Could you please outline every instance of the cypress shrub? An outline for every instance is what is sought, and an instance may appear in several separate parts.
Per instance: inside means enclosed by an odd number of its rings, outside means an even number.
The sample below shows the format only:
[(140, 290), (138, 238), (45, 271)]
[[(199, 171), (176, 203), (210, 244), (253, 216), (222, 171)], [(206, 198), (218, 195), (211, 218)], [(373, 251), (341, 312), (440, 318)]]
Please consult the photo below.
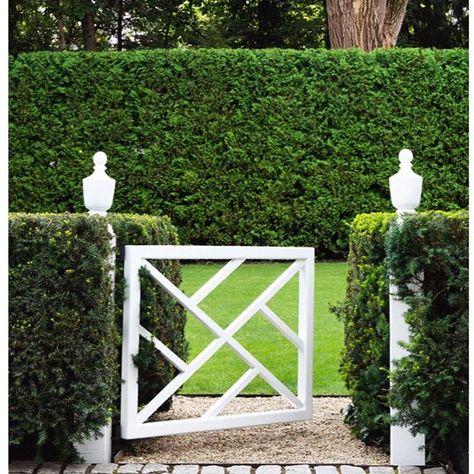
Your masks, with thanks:
[(35, 445), (37, 456), (68, 459), (74, 456), (73, 442), (80, 441), (87, 435), (96, 434), (110, 419), (114, 412), (114, 402), (120, 381), (117, 362), (117, 334), (111, 297), (110, 267), (107, 258), (110, 251), (108, 230), (105, 219), (83, 215), (25, 214), (11, 214), (9, 222), (9, 415), (10, 442), (12, 446)]
[[(410, 327), (410, 340), (406, 347), (411, 355), (400, 360), (393, 377), (393, 388), (390, 395), (391, 404), (398, 409), (398, 419), (401, 423), (412, 425), (415, 431), (426, 433), (429, 451), (439, 457), (450, 455), (449, 448), (458, 445), (467, 455), (468, 387), (468, 212), (446, 213), (433, 212), (406, 219), (402, 227), (391, 228), (387, 241), (387, 265), (399, 290), (399, 294), (410, 306), (406, 319)], [(423, 271), (423, 281), (418, 280)], [(467, 473), (467, 464), (463, 470)]]
[(90, 174), (91, 156), (100, 148), (110, 156), (109, 172), (118, 182), (114, 211), (169, 215), (178, 228), (181, 243), (225, 245), (301, 245), (314, 247), (319, 257), (343, 256), (347, 250), (348, 226), (357, 213), (391, 209), (387, 178), (398, 170), (397, 152), (404, 147), (414, 150), (417, 170), (425, 179), (424, 209), (454, 210), (467, 206), (467, 112), (468, 56), (465, 50), (391, 49), (365, 53), (358, 50), (186, 50), (182, 49), (105, 53), (58, 52), (24, 54), (10, 60), (10, 206), (13, 211), (78, 211), (82, 210), (81, 179)]
[(387, 398), (389, 386), (388, 372), (389, 362), (389, 287), (385, 261), (385, 236), (391, 223), (397, 216), (393, 213), (358, 214), (351, 225), (346, 294), (344, 302), (332, 309), (344, 324), (344, 346), (341, 371), (352, 400), (345, 418), (356, 435), (365, 442), (388, 447), (390, 418)]
[[(351, 227), (348, 277), (345, 302), (333, 309), (342, 320), (345, 328), (345, 346), (341, 369), (352, 399), (346, 418), (356, 435), (365, 441), (388, 447), (389, 437), (389, 403), (399, 410), (397, 422), (412, 425), (415, 432), (426, 433), (428, 454), (433, 461), (456, 457), (463, 458), (467, 452), (467, 416), (468, 404), (468, 215), (466, 211), (450, 212), (433, 211), (406, 217), (402, 226), (390, 226), (396, 215), (377, 213), (357, 216)], [(393, 385), (389, 391), (389, 320), (388, 303), (389, 297), (388, 276), (390, 272), (398, 288), (400, 298), (410, 306), (406, 318), (410, 328), (409, 355), (401, 359), (392, 375)], [(425, 275), (421, 281), (418, 277), (422, 271)]]
[[(168, 219), (148, 216), (112, 214), (105, 218), (83, 214), (11, 214), (9, 221), (10, 259), (9, 279), (10, 291), (10, 383), (9, 387), (10, 421), (10, 444), (17, 455), (35, 455), (42, 458), (70, 460), (76, 456), (73, 444), (95, 434), (118, 412), (120, 387), (120, 361), (123, 295), (124, 285), (123, 272), (124, 244), (178, 244), (176, 231)], [(141, 323), (184, 360), (187, 349), (184, 334), (185, 313), (183, 309), (146, 276), (141, 276)], [(135, 359), (143, 382), (139, 387), (140, 403), (147, 403), (175, 374), (175, 369), (166, 362), (148, 341), (140, 341), (139, 353)], [(110, 249), (108, 223), (112, 223), (117, 239), (116, 258), (115, 301), (112, 305), (109, 256)], [(161, 261), (156, 266), (177, 286), (180, 282), (179, 261)]]

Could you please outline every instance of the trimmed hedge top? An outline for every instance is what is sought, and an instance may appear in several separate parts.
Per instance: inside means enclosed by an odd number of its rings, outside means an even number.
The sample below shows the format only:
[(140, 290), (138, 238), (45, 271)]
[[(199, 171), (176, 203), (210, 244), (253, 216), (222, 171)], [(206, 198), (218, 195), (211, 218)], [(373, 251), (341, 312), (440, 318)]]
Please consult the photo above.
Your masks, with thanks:
[(425, 178), (422, 208), (452, 210), (467, 206), (467, 112), (468, 56), (465, 50), (380, 49), (369, 54), (356, 50), (185, 50), (181, 49), (111, 53), (32, 53), (10, 60), (10, 201), (11, 211), (82, 211), (81, 179), (91, 173), (92, 155), (100, 148), (109, 155), (108, 171), (118, 181), (113, 211), (169, 215), (179, 230), (181, 243), (228, 245), (303, 245), (315, 247), (317, 256), (342, 256), (347, 250), (348, 225), (357, 213), (391, 209), (387, 178), (398, 170), (398, 151), (405, 146), (415, 151), (414, 169)]

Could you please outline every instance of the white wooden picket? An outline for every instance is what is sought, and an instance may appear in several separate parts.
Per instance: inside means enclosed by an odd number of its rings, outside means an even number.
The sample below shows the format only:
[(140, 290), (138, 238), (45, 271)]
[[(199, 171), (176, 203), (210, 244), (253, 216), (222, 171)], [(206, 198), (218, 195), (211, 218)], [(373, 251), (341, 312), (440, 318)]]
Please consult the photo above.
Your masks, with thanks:
[[(310, 419), (312, 414), (313, 351), (314, 248), (184, 246), (141, 246), (127, 245), (125, 256), (125, 277), (126, 283), (123, 324), (121, 422), (121, 434), (124, 439), (142, 438), (198, 431), (204, 431)], [(162, 288), (211, 331), (216, 338), (188, 364), (173, 352), (154, 335), (140, 325), (140, 292), (139, 269), (144, 267), (149, 274)], [(250, 367), (200, 418), (147, 422), (151, 415), (215, 354), (224, 344), (229, 347)], [(280, 260), (293, 262), (282, 274), (224, 329), (205, 313), (198, 305), (206, 297), (246, 260)], [(258, 360), (233, 337), (259, 311), (262, 315), (298, 349), (298, 383), (297, 394), (293, 393)], [(138, 410), (138, 370), (133, 361), (133, 356), (138, 353), (140, 336), (151, 341), (155, 347), (179, 372), (144, 408)], [(207, 260), (230, 260), (227, 264), (189, 298), (148, 261), (160, 259)], [(232, 415), (219, 415), (226, 406), (258, 375), (292, 405), (292, 409)], [(299, 276), (298, 317), (298, 334), (289, 328), (266, 304), (297, 272)]]

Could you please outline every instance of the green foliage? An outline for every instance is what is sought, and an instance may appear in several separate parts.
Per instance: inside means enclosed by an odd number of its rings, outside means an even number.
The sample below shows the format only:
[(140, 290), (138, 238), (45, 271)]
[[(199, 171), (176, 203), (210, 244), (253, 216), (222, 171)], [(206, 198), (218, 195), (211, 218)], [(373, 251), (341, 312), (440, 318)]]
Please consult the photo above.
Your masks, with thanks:
[[(453, 444), (453, 433), (461, 432), (467, 419), (468, 289), (468, 251), (467, 242), (468, 218), (466, 210), (448, 213), (436, 211), (417, 214), (406, 218), (402, 226), (388, 226), (396, 215), (378, 213), (357, 216), (351, 227), (348, 279), (345, 301), (334, 310), (345, 324), (345, 346), (341, 370), (352, 399), (352, 405), (346, 418), (357, 435), (365, 441), (387, 446), (389, 431), (389, 380), (388, 376), (389, 352), (388, 273), (392, 274), (400, 296), (410, 307), (407, 318), (410, 329), (410, 341), (407, 345), (410, 355), (402, 359), (393, 376), (393, 386), (390, 393), (390, 401), (399, 411), (399, 422), (412, 425), (416, 431), (427, 433), (427, 445), (431, 456), (441, 458), (446, 455), (446, 447)], [(417, 278), (423, 270), (424, 280)], [(458, 444), (467, 440), (457, 440)]]
[[(149, 216), (111, 214), (107, 219), (80, 214), (10, 214), (10, 443), (14, 446), (34, 443), (38, 456), (71, 459), (75, 454), (72, 443), (97, 432), (117, 411), (120, 382), (119, 359), (120, 354), (124, 281), (123, 274), (124, 244), (178, 244), (176, 232), (168, 219)], [(186, 344), (184, 340), (185, 312), (149, 278), (141, 277), (141, 324), (181, 357), (186, 358)], [(174, 377), (174, 370), (152, 349), (150, 343), (141, 341), (136, 363), (145, 382), (139, 386), (140, 402), (147, 401)], [(112, 223), (117, 239), (115, 290), (115, 310), (110, 298), (111, 286), (108, 261), (110, 236), (106, 223)], [(161, 263), (152, 262), (175, 284), (180, 284), (179, 262), (166, 261)]]
[(158, 50), (121, 53), (31, 53), (12, 59), (10, 73), (10, 207), (18, 211), (82, 211), (81, 179), (91, 173), (91, 156), (100, 148), (109, 155), (108, 171), (118, 182), (113, 211), (169, 215), (178, 228), (181, 243), (225, 245), (303, 245), (316, 247), (317, 256), (343, 256), (347, 248), (348, 225), (357, 213), (390, 209), (388, 177), (398, 170), (397, 152), (404, 146), (414, 150), (416, 171), (425, 177), (424, 207), (452, 210), (467, 206), (467, 55), (466, 51), (379, 50), (369, 54), (356, 50), (196, 50)]
[[(109, 214), (109, 219), (117, 238), (116, 280), (115, 293), (115, 305), (116, 320), (121, 332), (124, 288), (123, 269), (125, 253), (124, 245), (175, 245), (179, 244), (176, 231), (167, 217), (158, 218), (154, 216), (122, 214)], [(186, 319), (184, 309), (170, 296), (162, 289), (142, 270), (140, 274), (141, 305), (140, 310), (140, 324), (157, 337), (178, 356), (185, 360), (187, 353), (187, 346), (184, 336), (184, 327)], [(176, 374), (176, 369), (164, 359), (151, 343), (141, 338), (139, 353), (134, 360), (140, 371), (139, 390), (139, 403), (146, 403), (162, 389)], [(179, 261), (175, 260), (149, 260), (155, 267), (177, 286), (181, 284), (181, 277)]]
[(345, 339), (341, 372), (352, 399), (352, 403), (346, 416), (346, 420), (351, 426), (355, 434), (365, 442), (386, 446), (389, 434), (389, 410), (387, 400), (389, 385), (388, 376), (389, 354), (389, 316), (388, 309), (389, 289), (385, 261), (385, 235), (391, 222), (396, 216), (391, 213), (358, 214), (351, 226), (348, 262), (349, 266), (345, 301), (333, 310), (343, 322)]
[(399, 46), (420, 47), (449, 48), (468, 48), (469, 44), (469, 32), (468, 28), (469, 18), (469, 6), (467, 0), (413, 0), (408, 2), (406, 15), (397, 44)]
[[(93, 15), (98, 50), (189, 47), (230, 48), (265, 48), (272, 47), (301, 49), (329, 46), (326, 3), (312, 0), (195, 0), (191, 2), (184, 0), (94, 0), (9, 0), (9, 49), (12, 54), (31, 51), (62, 50), (80, 50), (84, 49), (83, 30), (84, 14), (88, 12)], [(413, 0), (408, 3), (406, 15), (398, 42), (398, 46), (449, 48), (468, 47), (468, 0)]]
[[(399, 411), (399, 419), (402, 423), (412, 425), (415, 431), (427, 433), (430, 451), (440, 456), (444, 453), (445, 444), (467, 423), (468, 407), (468, 212), (461, 211), (456, 213), (442, 213), (436, 212), (407, 218), (401, 227), (391, 229), (387, 241), (387, 259), (388, 267), (400, 289), (398, 294), (411, 306), (406, 318), (410, 327), (410, 342), (406, 345), (411, 355), (401, 360), (393, 377), (394, 386), (391, 392), (391, 402)], [(467, 437), (457, 443), (464, 443), (467, 450)], [(420, 282), (419, 275), (423, 270), (424, 276)], [(416, 292), (416, 288), (421, 288), (421, 292)], [(411, 404), (416, 398), (416, 405)]]
[(9, 229), (9, 316), (9, 364), (10, 443), (17, 446), (29, 438), (34, 438), (39, 456), (48, 442), (66, 459), (73, 456), (72, 442), (82, 440), (86, 435), (96, 433), (112, 417), (114, 400), (119, 383), (117, 360), (117, 339), (113, 308), (109, 297), (111, 289), (107, 259), (110, 238), (105, 219), (83, 215), (23, 214), (11, 214)]

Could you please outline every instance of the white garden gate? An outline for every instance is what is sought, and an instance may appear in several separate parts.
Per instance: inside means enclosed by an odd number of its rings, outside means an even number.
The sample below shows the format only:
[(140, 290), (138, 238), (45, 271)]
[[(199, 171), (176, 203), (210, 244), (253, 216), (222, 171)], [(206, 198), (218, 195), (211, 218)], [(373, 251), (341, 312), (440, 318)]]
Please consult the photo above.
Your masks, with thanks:
[[(121, 433), (123, 439), (142, 438), (190, 432), (212, 430), (310, 419), (312, 414), (313, 354), (313, 297), (314, 275), (314, 248), (188, 246), (141, 246), (127, 245), (125, 256), (125, 271), (126, 289), (124, 306), (122, 360)], [(139, 269), (144, 267), (156, 282), (211, 331), (215, 338), (205, 349), (187, 364), (140, 324), (140, 292)], [(229, 347), (250, 367), (200, 418), (147, 422), (150, 416), (217, 352), (224, 344)], [(246, 260), (274, 260), (293, 261), (283, 273), (225, 328), (220, 326), (199, 307), (199, 303)], [(234, 335), (258, 312), (262, 313), (269, 322), (283, 334), (298, 350), (298, 383), (297, 394), (293, 393), (258, 360), (235, 339)], [(138, 370), (133, 361), (133, 356), (138, 353), (140, 336), (151, 341), (157, 349), (179, 372), (145, 407), (138, 411)], [(148, 259), (229, 260), (227, 264), (189, 298), (146, 260)], [(233, 415), (218, 415), (257, 375), (261, 377), (292, 405), (292, 409)], [(297, 272), (299, 274), (298, 319), (298, 334), (289, 328), (266, 304)]]

